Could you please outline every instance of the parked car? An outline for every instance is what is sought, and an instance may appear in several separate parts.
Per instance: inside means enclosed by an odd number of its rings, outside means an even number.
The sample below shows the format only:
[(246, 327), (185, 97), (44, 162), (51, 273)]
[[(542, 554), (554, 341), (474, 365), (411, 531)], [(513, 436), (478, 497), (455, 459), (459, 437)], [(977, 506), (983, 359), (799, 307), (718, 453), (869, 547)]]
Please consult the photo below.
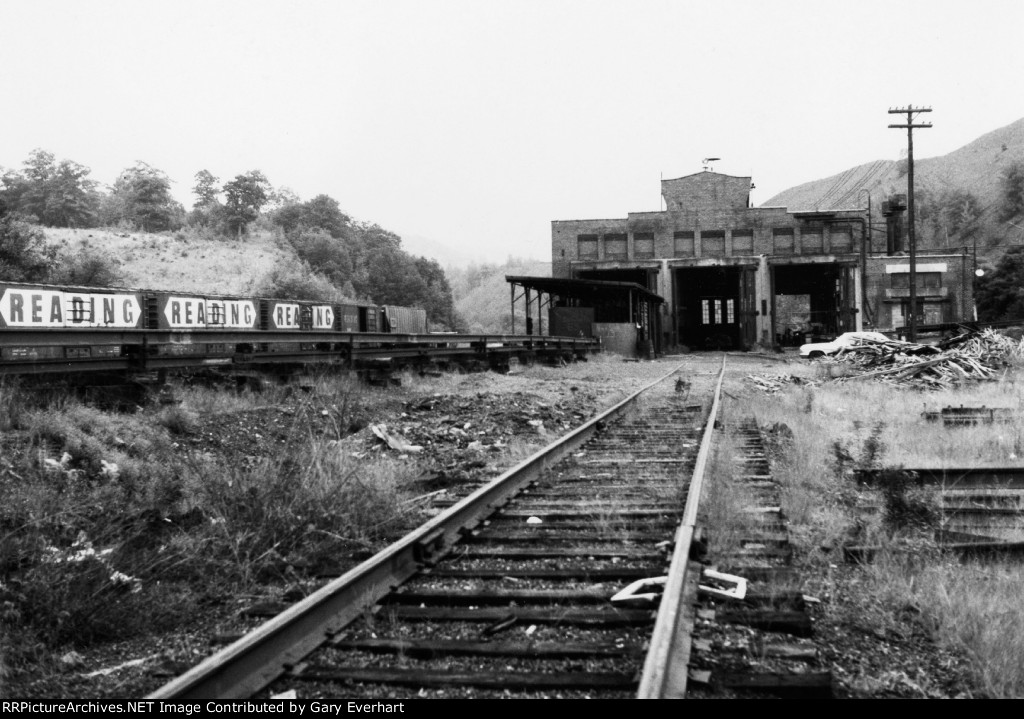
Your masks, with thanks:
[(813, 358), (837, 353), (841, 349), (858, 344), (863, 340), (886, 342), (893, 342), (890, 338), (879, 332), (862, 331), (864, 332), (847, 332), (829, 342), (802, 344), (799, 350), (800, 357)]

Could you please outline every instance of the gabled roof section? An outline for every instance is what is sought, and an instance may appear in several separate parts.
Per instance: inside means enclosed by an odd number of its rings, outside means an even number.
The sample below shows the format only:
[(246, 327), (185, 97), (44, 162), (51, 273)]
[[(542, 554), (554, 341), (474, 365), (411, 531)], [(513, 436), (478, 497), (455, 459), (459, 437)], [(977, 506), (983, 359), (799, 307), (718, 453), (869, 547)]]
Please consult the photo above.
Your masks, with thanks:
[(710, 170), (706, 170), (677, 178), (667, 179), (663, 179), (661, 183), (673, 183), (706, 175), (737, 180), (747, 180), (748, 187), (752, 177), (732, 176)]
[(707, 209), (745, 209), (749, 207), (749, 197), (751, 185), (751, 178), (725, 175), (711, 171), (705, 171), (674, 179), (662, 180), (662, 193), (669, 211), (681, 211)]

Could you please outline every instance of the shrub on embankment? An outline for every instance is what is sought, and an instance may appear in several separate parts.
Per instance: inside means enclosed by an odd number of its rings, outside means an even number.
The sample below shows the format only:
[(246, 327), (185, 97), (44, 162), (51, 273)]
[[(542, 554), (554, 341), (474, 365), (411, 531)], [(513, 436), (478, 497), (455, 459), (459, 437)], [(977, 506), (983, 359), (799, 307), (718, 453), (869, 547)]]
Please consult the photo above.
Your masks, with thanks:
[[(0, 469), (0, 637), (0, 656), (13, 673), (32, 665), (62, 646), (78, 646), (178, 627), (192, 619), (206, 604), (269, 582), (302, 582), (347, 552), (376, 550), (404, 527), (404, 486), (415, 466), (382, 460), (357, 462), (331, 437), (313, 436), (303, 418), (325, 410), (302, 398), (288, 405), (292, 423), (277, 450), (257, 456), (243, 446), (219, 452), (190, 450), (203, 422), (216, 414), (262, 409), (281, 396), (242, 395), (226, 401), (208, 390), (188, 390), (179, 406), (149, 406), (134, 413), (107, 412), (66, 397), (41, 399), (9, 383), (0, 385), (0, 427), (4, 427)], [(335, 438), (345, 435), (360, 407), (351, 382), (322, 383), (308, 396), (330, 406)]]

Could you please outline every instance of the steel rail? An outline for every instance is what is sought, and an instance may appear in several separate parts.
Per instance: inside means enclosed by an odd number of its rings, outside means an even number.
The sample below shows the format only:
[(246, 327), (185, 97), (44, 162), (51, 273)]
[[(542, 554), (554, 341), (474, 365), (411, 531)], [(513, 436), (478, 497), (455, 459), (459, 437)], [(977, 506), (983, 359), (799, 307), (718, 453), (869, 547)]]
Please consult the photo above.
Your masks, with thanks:
[(677, 531), (672, 558), (643, 670), (637, 695), (641, 699), (685, 698), (690, 647), (690, 631), (685, 614), (686, 588), (692, 577), (688, 576), (691, 549), (700, 501), (703, 491), (705, 473), (710, 453), (720, 400), (726, 360), (724, 354), (712, 402), (690, 482), (682, 521)]
[(680, 365), (488, 483), (402, 539), (398, 541), (157, 690), (147, 698), (154, 700), (213, 699), (243, 698), (253, 695), (295, 665), (374, 604), (421, 569), (424, 563), (439, 558), (467, 531), (471, 530), (554, 464), (580, 448), (601, 424), (626, 413), (642, 393), (677, 373), (684, 365)]

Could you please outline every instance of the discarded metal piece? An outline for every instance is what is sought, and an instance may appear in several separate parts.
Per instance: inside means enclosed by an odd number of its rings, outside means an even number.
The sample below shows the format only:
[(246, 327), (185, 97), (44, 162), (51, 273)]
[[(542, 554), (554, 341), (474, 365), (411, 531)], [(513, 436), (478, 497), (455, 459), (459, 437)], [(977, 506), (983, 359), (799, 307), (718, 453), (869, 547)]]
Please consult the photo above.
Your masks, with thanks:
[(702, 576), (706, 583), (698, 585), (699, 590), (706, 594), (723, 598), (738, 600), (743, 600), (746, 595), (747, 585), (747, 579), (709, 569), (705, 569)]
[[(667, 581), (667, 576), (662, 576), (643, 579), (635, 581), (611, 597), (610, 601), (621, 606), (650, 606), (660, 599)], [(651, 590), (645, 592), (641, 590)]]
[(921, 414), (928, 421), (937, 422), (940, 418), (945, 426), (968, 426), (982, 424), (1007, 423), (1013, 421), (1014, 413), (1012, 408), (1000, 407), (966, 407), (962, 405), (958, 407), (948, 406), (939, 411), (926, 411)]
[(369, 425), (373, 433), (390, 447), (400, 452), (408, 452), (413, 453), (422, 451), (424, 447), (417, 445), (413, 445), (400, 436), (393, 435), (389, 432), (384, 424)]
[(711, 670), (706, 670), (690, 669), (688, 673), (690, 681), (694, 682), (696, 684), (702, 684), (706, 685), (710, 683), (711, 677)]
[(484, 636), (491, 636), (507, 629), (513, 626), (518, 621), (518, 617), (513, 613), (507, 614), (507, 616), (483, 629), (481, 633)]

